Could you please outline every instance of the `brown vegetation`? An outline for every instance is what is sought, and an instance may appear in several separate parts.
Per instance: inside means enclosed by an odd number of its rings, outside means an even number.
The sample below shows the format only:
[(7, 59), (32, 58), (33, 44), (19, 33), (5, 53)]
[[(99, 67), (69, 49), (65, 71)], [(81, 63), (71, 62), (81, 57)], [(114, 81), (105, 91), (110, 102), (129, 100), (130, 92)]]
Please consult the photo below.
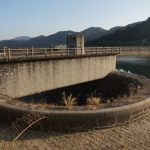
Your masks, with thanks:
[(32, 110), (36, 109), (66, 109), (64, 108), (71, 109), (76, 109), (76, 107), (74, 106), (82, 107), (85, 109), (87, 105), (89, 109), (89, 105), (94, 105), (97, 107), (109, 107), (120, 106), (130, 104), (144, 99), (149, 95), (150, 87), (148, 79), (144, 77), (136, 75), (125, 73), (117, 72), (113, 72), (103, 79), (98, 80), (82, 84), (76, 85), (74, 85), (68, 88), (68, 87), (52, 91), (53, 93), (52, 98), (48, 97), (49, 98), (43, 98), (39, 100), (33, 97), (28, 102), (27, 100), (22, 98), (20, 101), (14, 100), (6, 102), (20, 107), (24, 107)]

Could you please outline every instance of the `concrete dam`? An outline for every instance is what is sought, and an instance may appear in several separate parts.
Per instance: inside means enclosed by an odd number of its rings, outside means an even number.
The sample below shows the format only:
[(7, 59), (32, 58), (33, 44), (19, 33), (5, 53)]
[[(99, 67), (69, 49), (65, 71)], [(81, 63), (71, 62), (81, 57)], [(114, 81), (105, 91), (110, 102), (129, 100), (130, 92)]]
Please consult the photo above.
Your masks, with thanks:
[(108, 48), (102, 47), (83, 47), (81, 44), (80, 47), (70, 47), (65, 49), (45, 48), (37, 48), (15, 49), (5, 48), (0, 50), (1, 54), (0, 65), (0, 94), (8, 96), (12, 98), (17, 98), (46, 91), (76, 84), (103, 78), (116, 68), (116, 55), (120, 52), (120, 48), (111, 47), (113, 48), (107, 47)]

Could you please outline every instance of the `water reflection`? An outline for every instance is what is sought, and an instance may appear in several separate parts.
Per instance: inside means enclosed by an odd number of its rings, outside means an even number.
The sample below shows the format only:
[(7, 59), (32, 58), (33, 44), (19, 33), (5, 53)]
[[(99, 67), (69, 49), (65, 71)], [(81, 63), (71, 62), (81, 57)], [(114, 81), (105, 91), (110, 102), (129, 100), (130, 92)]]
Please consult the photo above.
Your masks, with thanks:
[(137, 74), (145, 76), (150, 79), (150, 56), (118, 56), (117, 59), (117, 63), (116, 68), (118, 69), (122, 69), (126, 71), (127, 72), (129, 71), (135, 74)]

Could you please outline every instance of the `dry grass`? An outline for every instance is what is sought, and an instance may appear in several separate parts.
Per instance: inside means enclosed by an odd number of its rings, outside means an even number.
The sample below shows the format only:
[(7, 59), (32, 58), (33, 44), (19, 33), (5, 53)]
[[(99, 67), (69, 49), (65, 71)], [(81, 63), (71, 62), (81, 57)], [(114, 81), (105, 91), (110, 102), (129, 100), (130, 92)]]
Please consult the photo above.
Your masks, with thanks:
[(134, 85), (130, 84), (129, 87), (129, 92), (128, 96), (127, 94), (125, 94), (122, 96), (121, 97), (119, 94), (117, 98), (113, 98), (111, 103), (110, 101), (108, 104), (108, 105), (113, 107), (126, 105), (130, 104), (146, 99), (146, 98), (149, 94), (147, 90), (147, 89), (140, 87), (142, 86), (137, 86), (137, 87)]
[(132, 103), (135, 102), (137, 101), (135, 100), (141, 100), (145, 99), (147, 94), (148, 94), (147, 89), (143, 88), (140, 86), (135, 87), (134, 85), (130, 85), (129, 87), (130, 91), (130, 95), (129, 96), (128, 101)]
[[(134, 103), (145, 99), (150, 93), (144, 88), (138, 85), (138, 86), (133, 85), (135, 84), (129, 84), (129, 94), (119, 95), (116, 98), (112, 97), (106, 98), (102, 98), (100, 94), (97, 92), (96, 91), (89, 95), (87, 95), (86, 101), (83, 106), (83, 108), (86, 104), (88, 109), (96, 109), (100, 107), (102, 108), (107, 107), (113, 107), (126, 105)], [(26, 108), (30, 110), (44, 110), (48, 111), (51, 109), (76, 109), (76, 107), (72, 107), (77, 105), (77, 99), (79, 99), (79, 96), (73, 97), (72, 93), (67, 95), (64, 91), (61, 95), (61, 106), (59, 105), (60, 106), (53, 104), (48, 104), (46, 100), (44, 99), (43, 99), (39, 101), (33, 101), (33, 100), (29, 103), (27, 103), (20, 101), (13, 100), (9, 101), (6, 102), (9, 104), (22, 108)], [(67, 107), (62, 107), (65, 106)]]
[(34, 127), (32, 126), (36, 127), (38, 124), (43, 130), (42, 126), (39, 121), (45, 118), (49, 119), (41, 113), (29, 113), (31, 114), (26, 114), (21, 117), (23, 118), (19, 118), (13, 123), (12, 124), (12, 125), (1, 134), (3, 134), (8, 131), (8, 129), (12, 128), (16, 130), (18, 134), (5, 148), (5, 149), (10, 150), (11, 150), (13, 144), (25, 131), (29, 128)]
[[(144, 99), (150, 94), (143, 85), (139, 83), (137, 84), (135, 84), (130, 81), (126, 86), (126, 91), (128, 92), (122, 92), (118, 95), (113, 97), (111, 96), (116, 95), (112, 93), (116, 91), (113, 90), (115, 84), (111, 84), (113, 88), (106, 92), (108, 95), (112, 95), (107, 97), (103, 94), (102, 90), (103, 98), (102, 98), (100, 94), (95, 90), (96, 91), (92, 93), (92, 91), (94, 91), (94, 89), (91, 90), (92, 95), (91, 93), (90, 95), (84, 95), (80, 97), (82, 98), (84, 97), (84, 104), (83, 102), (82, 104), (83, 108), (86, 104), (88, 108), (96, 109), (95, 108), (99, 107), (103, 108), (104, 107), (113, 107), (126, 105), (131, 104)], [(33, 100), (29, 103), (22, 102), (15, 100), (11, 100), (6, 102), (9, 104), (22, 108), (26, 108), (30, 110), (44, 110), (48, 111), (51, 109), (70, 109), (75, 108), (76, 110), (76, 107), (72, 107), (77, 105), (77, 100), (78, 102), (80, 101), (79, 96), (73, 97), (72, 93), (70, 94), (66, 94), (66, 92), (62, 92), (60, 100), (61, 100), (61, 105), (60, 103), (56, 103), (59, 105), (53, 104), (48, 104), (46, 100), (44, 99), (43, 99), (39, 101), (33, 101)], [(83, 99), (81, 99), (81, 101), (83, 100)], [(113, 94), (108, 94), (111, 93)], [(62, 107), (65, 106), (67, 107)]]
[(102, 100), (101, 96), (98, 96), (98, 97), (92, 93), (90, 96), (89, 94), (86, 100), (88, 105), (94, 105), (99, 106)]
[(15, 106), (22, 108), (24, 108), (30, 110), (34, 110), (38, 109), (39, 110), (50, 109), (56, 107), (56, 105), (54, 104), (48, 104), (46, 100), (44, 99), (37, 101), (32, 100), (32, 101), (28, 103), (24, 101), (20, 100), (16, 100), (6, 101), (7, 104)]
[(72, 93), (68, 95), (67, 96), (65, 92), (64, 91), (61, 95), (62, 103), (64, 105), (68, 108), (66, 109), (72, 109), (73, 106), (77, 105), (77, 100), (76, 102), (77, 98), (78, 97), (74, 97), (73, 98)]
[(2, 95), (0, 93), (0, 99), (12, 100), (12, 98), (8, 96)]

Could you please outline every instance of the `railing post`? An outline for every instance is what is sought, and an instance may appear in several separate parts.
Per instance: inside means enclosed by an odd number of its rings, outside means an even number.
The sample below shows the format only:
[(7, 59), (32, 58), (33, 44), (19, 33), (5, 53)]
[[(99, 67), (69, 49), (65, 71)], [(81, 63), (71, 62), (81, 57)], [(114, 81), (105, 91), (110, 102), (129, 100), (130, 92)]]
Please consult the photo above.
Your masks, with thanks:
[(47, 49), (46, 48), (44, 49), (45, 53), (45, 57), (47, 57)]
[(113, 52), (113, 47), (111, 47), (111, 55)]
[(67, 56), (69, 56), (69, 48), (67, 48)]
[(53, 50), (51, 46), (51, 57), (53, 57)]
[(31, 46), (32, 58), (34, 58), (34, 48), (32, 47)]
[(105, 48), (105, 55), (106, 53), (106, 46)]
[(62, 48), (60, 48), (61, 54), (62, 57)]
[(77, 48), (75, 46), (75, 53), (77, 56)]
[(28, 58), (28, 47), (26, 50), (26, 58)]
[(83, 55), (82, 50), (82, 46), (81, 49), (81, 57)]
[(6, 51), (4, 46), (4, 53), (3, 51), (4, 57), (5, 60), (6, 58)]
[(10, 50), (10, 48), (8, 48), (8, 60), (11, 59)]
[(92, 47), (92, 56), (94, 53), (94, 47)]
[(98, 48), (96, 46), (96, 54), (98, 54)]

